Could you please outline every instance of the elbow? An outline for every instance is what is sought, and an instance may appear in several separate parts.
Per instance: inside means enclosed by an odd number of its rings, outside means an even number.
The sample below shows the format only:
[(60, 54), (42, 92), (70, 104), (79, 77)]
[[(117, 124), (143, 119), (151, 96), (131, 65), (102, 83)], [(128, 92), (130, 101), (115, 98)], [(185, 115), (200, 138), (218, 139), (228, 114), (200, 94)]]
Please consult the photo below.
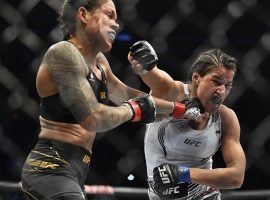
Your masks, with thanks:
[(95, 132), (97, 131), (98, 126), (95, 119), (93, 118), (95, 117), (90, 116), (88, 117), (84, 120), (84, 121), (80, 123), (80, 126), (88, 131)]
[(241, 188), (241, 187), (244, 181), (245, 173), (245, 172), (244, 168), (239, 168), (235, 169), (233, 173), (231, 175), (231, 184), (233, 188), (231, 189), (234, 189)]
[(100, 126), (100, 108), (96, 108), (98, 109), (93, 109), (91, 110), (91, 114), (85, 118), (83, 122), (80, 123), (81, 126), (85, 129), (92, 132), (96, 132), (101, 131), (98, 129), (102, 128)]
[(86, 118), (80, 125), (85, 129), (92, 132), (104, 132), (109, 130), (115, 127), (115, 126), (114, 122), (113, 124), (109, 122), (113, 117), (103, 104), (99, 104), (95, 107), (96, 108), (91, 110), (91, 114), (88, 116)]
[(234, 189), (241, 188), (242, 185), (244, 181), (244, 176), (240, 175), (242, 176), (234, 176), (230, 179), (230, 183), (229, 184), (231, 189)]

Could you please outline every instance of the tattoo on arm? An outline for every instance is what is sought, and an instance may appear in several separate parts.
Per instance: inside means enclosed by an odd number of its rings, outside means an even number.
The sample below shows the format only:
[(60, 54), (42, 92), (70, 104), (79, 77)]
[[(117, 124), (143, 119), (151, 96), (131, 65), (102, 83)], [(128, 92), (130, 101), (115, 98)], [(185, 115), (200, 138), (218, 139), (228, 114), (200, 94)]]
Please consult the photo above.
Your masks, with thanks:
[(44, 60), (48, 65), (52, 78), (58, 85), (60, 95), (62, 99), (66, 105), (71, 111), (74, 116), (78, 122), (82, 122), (85, 118), (91, 114), (91, 109), (93, 109), (98, 103), (92, 90), (86, 78), (86, 73), (87, 67), (83, 57), (80, 53), (75, 47), (70, 44), (66, 42), (62, 42), (55, 45), (49, 49), (45, 55)]
[(48, 64), (50, 72), (52, 76), (53, 81), (57, 83), (59, 90), (60, 95), (63, 101), (70, 110), (77, 121), (80, 122), (89, 121), (85, 119), (90, 116), (90, 121), (87, 129), (92, 130), (99, 132), (106, 131), (116, 127), (131, 118), (132, 114), (126, 106), (115, 107), (111, 107), (100, 104), (97, 100), (93, 91), (86, 78), (87, 66), (83, 57), (77, 49), (72, 45), (66, 42), (62, 42), (55, 45), (50, 48), (47, 52), (44, 57), (44, 61)]

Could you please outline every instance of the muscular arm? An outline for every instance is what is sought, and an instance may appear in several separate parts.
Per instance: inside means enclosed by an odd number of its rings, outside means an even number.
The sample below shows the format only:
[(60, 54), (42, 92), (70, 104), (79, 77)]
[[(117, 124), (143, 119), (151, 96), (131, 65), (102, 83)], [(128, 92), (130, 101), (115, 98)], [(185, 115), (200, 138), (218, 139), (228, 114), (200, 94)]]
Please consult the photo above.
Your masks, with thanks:
[(61, 42), (51, 47), (44, 56), (44, 61), (48, 66), (53, 80), (57, 85), (61, 98), (72, 113), (81, 126), (87, 129), (87, 130), (99, 132), (106, 131), (116, 127), (131, 118), (132, 114), (127, 106), (123, 105), (118, 107), (109, 107), (99, 103), (96, 98), (93, 91), (86, 78), (86, 74), (87, 68), (84, 59), (78, 50), (72, 45), (66, 42)]
[(165, 94), (170, 90), (172, 85), (174, 85), (174, 81), (169, 74), (168, 74), (164, 71), (156, 67), (153, 68), (153, 69), (146, 74), (141, 76), (141, 77), (144, 82), (151, 90), (151, 94), (158, 97), (162, 97)]
[[(140, 76), (145, 84), (151, 89), (150, 94), (154, 96), (165, 100), (174, 101), (182, 101), (183, 99), (183, 93), (181, 89), (180, 88), (183, 83), (179, 81), (174, 81), (170, 75), (156, 66), (154, 68), (145, 74)], [(132, 68), (135, 73), (137, 72), (135, 71), (140, 71), (142, 67), (142, 65), (132, 57), (130, 53), (129, 52), (128, 59), (131, 64), (132, 64)]]
[[(99, 58), (98, 60), (106, 70), (107, 80), (108, 78), (107, 83), (109, 91), (109, 96), (110, 100), (111, 100), (118, 105), (122, 104), (123, 102), (136, 97), (141, 96), (146, 93), (130, 87), (126, 85), (115, 76), (111, 70), (111, 69), (107, 60), (103, 54), (99, 54)], [(156, 109), (157, 114), (163, 114), (168, 116), (172, 113), (173, 109), (174, 106), (172, 102), (170, 102), (160, 99), (153, 97), (157, 110)]]
[(212, 170), (208, 170), (193, 168), (190, 169), (191, 179), (192, 182), (198, 183), (210, 186), (215, 188), (226, 189), (238, 188), (242, 185), (244, 178), (245, 168), (246, 162), (244, 152), (241, 146), (240, 141), (240, 128), (238, 120), (235, 113), (230, 109), (226, 108), (226, 112), (222, 112), (222, 139), (221, 148), (224, 160), (226, 164), (226, 168), (217, 168)]

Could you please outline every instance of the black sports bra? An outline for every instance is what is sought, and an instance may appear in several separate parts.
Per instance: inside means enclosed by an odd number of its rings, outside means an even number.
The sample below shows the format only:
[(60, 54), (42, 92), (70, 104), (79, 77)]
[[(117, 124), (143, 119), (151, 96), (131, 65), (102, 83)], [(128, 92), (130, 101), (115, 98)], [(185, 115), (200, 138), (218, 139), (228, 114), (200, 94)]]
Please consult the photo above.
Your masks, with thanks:
[[(42, 98), (41, 100), (40, 109), (41, 116), (46, 119), (59, 122), (70, 123), (78, 123), (75, 118), (71, 112), (65, 104), (59, 94), (60, 93), (56, 93), (56, 94)], [(104, 105), (109, 105), (108, 93), (108, 89), (106, 83), (107, 79), (104, 71), (102, 67), (98, 65), (97, 66), (100, 71), (101, 71), (102, 79), (103, 80), (99, 80), (90, 68), (90, 74), (86, 77), (99, 103), (106, 104)]]

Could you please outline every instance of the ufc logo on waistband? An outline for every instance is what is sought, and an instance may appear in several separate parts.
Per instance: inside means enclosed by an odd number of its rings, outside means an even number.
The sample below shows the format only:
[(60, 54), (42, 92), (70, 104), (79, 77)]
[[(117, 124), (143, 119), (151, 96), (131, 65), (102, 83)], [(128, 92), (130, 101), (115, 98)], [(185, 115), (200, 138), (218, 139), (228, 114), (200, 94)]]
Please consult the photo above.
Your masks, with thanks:
[(166, 175), (166, 171), (165, 167), (161, 168), (162, 167), (158, 167), (159, 172), (161, 179), (163, 183), (163, 184), (167, 184), (170, 183), (170, 179), (169, 178), (167, 173)]
[(90, 157), (87, 155), (85, 155), (82, 160), (86, 165), (89, 165), (90, 163)]

